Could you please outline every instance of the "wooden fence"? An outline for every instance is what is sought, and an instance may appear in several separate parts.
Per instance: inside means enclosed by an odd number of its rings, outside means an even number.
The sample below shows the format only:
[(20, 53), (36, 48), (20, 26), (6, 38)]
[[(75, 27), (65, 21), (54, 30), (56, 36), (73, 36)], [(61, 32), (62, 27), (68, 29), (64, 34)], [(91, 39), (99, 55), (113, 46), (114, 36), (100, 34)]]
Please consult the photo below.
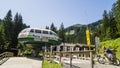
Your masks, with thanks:
[(14, 54), (11, 52), (5, 52), (1, 54), (0, 55), (0, 59), (1, 63), (0, 61), (1, 64), (4, 60), (3, 59), (8, 57), (12, 57)]
[(93, 68), (93, 54), (95, 54), (95, 51), (91, 50), (87, 50), (85, 51), (65, 51), (67, 52), (63, 51), (58, 51), (60, 52), (55, 51), (52, 53), (52, 52), (45, 52), (45, 54), (50, 55), (49, 57), (52, 62), (52, 56), (51, 58), (52, 54), (53, 54), (53, 58), (54, 56), (54, 54), (53, 53), (60, 54), (59, 55), (59, 62), (62, 63), (61, 57), (62, 59), (62, 54), (69, 54), (70, 58), (70, 68), (72, 68), (72, 57), (73, 59), (72, 55), (75, 54), (85, 55), (89, 55), (90, 61), (91, 65), (90, 63), (91, 67), (92, 68)]

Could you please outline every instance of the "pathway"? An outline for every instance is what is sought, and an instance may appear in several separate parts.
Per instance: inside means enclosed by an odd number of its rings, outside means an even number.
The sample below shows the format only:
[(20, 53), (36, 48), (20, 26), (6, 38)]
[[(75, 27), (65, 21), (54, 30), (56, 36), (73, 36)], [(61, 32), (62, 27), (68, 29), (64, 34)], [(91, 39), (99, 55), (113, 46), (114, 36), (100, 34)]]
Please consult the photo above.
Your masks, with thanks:
[[(71, 68), (91, 68), (90, 65), (90, 61), (88, 60), (86, 60), (74, 59), (72, 62), (73, 67)], [(120, 66), (118, 66), (107, 64), (100, 64), (97, 62), (95, 62), (94, 67), (95, 68), (120, 68)], [(71, 61), (67, 60), (65, 62), (64, 60), (63, 67), (64, 68), (70, 68), (70, 64), (69, 66), (70, 62)]]
[(39, 60), (41, 59), (34, 59), (23, 57), (13, 57), (9, 58), (6, 62), (1, 65), (0, 64), (0, 68), (42, 68), (42, 61)]

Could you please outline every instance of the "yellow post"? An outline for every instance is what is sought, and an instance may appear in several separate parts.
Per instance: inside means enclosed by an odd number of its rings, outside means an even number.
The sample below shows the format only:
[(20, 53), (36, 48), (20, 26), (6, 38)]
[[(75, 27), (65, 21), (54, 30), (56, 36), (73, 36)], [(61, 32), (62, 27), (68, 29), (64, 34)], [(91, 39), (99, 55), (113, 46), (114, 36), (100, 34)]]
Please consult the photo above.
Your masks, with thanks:
[(89, 48), (90, 51), (90, 32), (88, 28), (86, 31), (86, 36), (87, 44)]

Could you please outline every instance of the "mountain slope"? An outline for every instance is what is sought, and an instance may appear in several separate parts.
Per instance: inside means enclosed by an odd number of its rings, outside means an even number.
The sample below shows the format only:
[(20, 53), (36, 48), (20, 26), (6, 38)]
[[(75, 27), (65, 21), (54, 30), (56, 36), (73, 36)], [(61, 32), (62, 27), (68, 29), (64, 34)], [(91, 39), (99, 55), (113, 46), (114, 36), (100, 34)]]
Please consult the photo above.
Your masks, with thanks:
[(94, 36), (94, 32), (98, 31), (101, 23), (101, 20), (100, 20), (96, 22), (94, 22), (92, 23), (87, 25), (77, 24), (73, 25), (69, 27), (65, 28), (66, 40), (66, 42), (71, 43), (86, 43), (86, 33), (85, 33), (87, 26), (90, 30), (92, 35), (91, 36), (92, 39), (90, 40), (92, 40), (91, 43), (94, 44), (94, 38), (93, 40)]

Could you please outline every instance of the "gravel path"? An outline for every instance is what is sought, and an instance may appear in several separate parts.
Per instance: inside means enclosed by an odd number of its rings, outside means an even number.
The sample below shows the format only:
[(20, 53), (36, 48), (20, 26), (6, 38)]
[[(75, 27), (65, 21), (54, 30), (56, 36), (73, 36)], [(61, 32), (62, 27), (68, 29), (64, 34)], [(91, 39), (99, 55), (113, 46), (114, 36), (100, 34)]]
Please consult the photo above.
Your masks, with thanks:
[(34, 59), (27, 58), (25, 57), (11, 57), (11, 58), (6, 61), (6, 62), (1, 65), (0, 64), (0, 68), (42, 68), (42, 61)]
[[(74, 60), (72, 61), (73, 67), (71, 68), (91, 68), (90, 65), (90, 61), (88, 60), (82, 60), (76, 59), (78, 60)], [(100, 64), (97, 62), (95, 62), (94, 67), (95, 68), (120, 68), (120, 66), (118, 66), (107, 64)], [(64, 61), (63, 66), (63, 68), (70, 68), (70, 67), (69, 63), (70, 65), (69, 61), (70, 63), (69, 59), (68, 61)]]

